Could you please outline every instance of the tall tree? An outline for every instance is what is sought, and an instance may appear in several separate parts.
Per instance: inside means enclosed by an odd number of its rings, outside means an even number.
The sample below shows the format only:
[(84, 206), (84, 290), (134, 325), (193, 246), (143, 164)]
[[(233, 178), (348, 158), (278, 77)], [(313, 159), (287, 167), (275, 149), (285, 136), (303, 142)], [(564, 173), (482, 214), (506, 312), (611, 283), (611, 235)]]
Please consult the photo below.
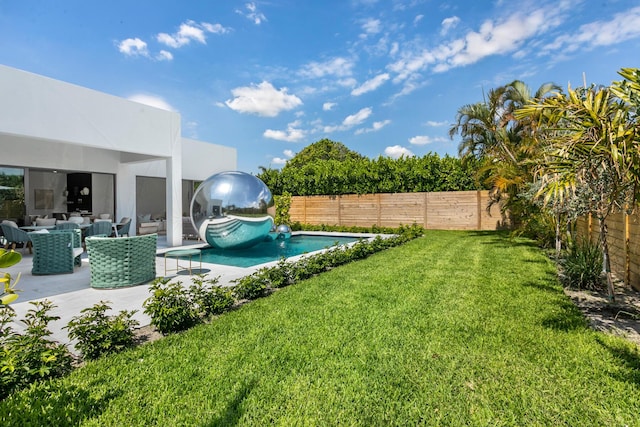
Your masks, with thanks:
[(361, 159), (364, 157), (358, 153), (347, 148), (344, 144), (330, 140), (325, 138), (309, 145), (302, 150), (286, 163), (285, 168), (299, 168), (314, 162), (331, 160), (344, 161), (350, 159)]
[(540, 182), (540, 195), (544, 195), (545, 200), (574, 198), (580, 201), (597, 217), (599, 224), (599, 240), (604, 254), (603, 270), (606, 275), (609, 300), (614, 299), (607, 235), (606, 219), (616, 209), (635, 208), (640, 196), (640, 179), (638, 157), (640, 146), (637, 129), (630, 103), (615, 95), (616, 91), (608, 87), (591, 86), (575, 90), (569, 87), (566, 95), (560, 94), (545, 99), (541, 102), (528, 105), (516, 112), (516, 117), (528, 119), (538, 123), (536, 137), (545, 147), (537, 167), (536, 175)]
[(479, 162), (478, 177), (493, 189), (493, 197), (496, 202), (504, 201), (503, 207), (508, 208), (518, 222), (519, 217), (526, 217), (531, 206), (528, 201), (520, 196), (533, 177), (530, 159), (536, 152), (535, 140), (531, 136), (531, 122), (514, 117), (514, 112), (527, 103), (542, 99), (560, 88), (552, 83), (544, 83), (533, 93), (524, 82), (517, 80), (507, 85), (490, 90), (486, 99), (482, 102), (463, 106), (458, 111), (454, 125), (450, 128), (449, 133), (452, 138), (458, 133), (462, 138), (459, 147), (459, 154), (464, 159), (474, 158)]

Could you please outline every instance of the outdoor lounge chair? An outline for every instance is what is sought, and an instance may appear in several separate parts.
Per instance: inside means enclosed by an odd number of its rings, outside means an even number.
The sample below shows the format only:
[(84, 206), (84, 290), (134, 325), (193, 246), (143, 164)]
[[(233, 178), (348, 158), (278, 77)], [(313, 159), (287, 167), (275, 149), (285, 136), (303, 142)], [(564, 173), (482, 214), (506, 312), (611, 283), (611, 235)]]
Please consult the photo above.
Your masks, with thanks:
[(80, 225), (74, 222), (57, 222), (55, 228), (57, 230), (71, 230), (80, 229)]
[(4, 237), (5, 243), (5, 247), (11, 246), (11, 249), (15, 249), (18, 244), (22, 244), (24, 248), (28, 248), (30, 253), (32, 253), (32, 243), (30, 238), (27, 232), (11, 225), (4, 223), (0, 224)]
[(156, 256), (157, 234), (147, 234), (149, 235), (113, 238), (101, 237), (89, 237), (85, 239), (90, 265), (90, 286), (94, 288), (118, 288), (138, 285), (156, 279)]
[(94, 236), (107, 237), (111, 235), (112, 231), (112, 226), (111, 221), (96, 221), (88, 227), (83, 230), (83, 245), (86, 238)]
[(123, 225), (117, 226), (117, 232), (118, 236), (122, 237), (126, 235), (128, 237), (130, 232), (131, 218), (127, 217), (123, 217), (120, 222)]
[(33, 260), (32, 275), (42, 275), (72, 273), (74, 272), (74, 266), (80, 266), (83, 250), (81, 244), (81, 233), (78, 228), (77, 230), (54, 230), (43, 232), (34, 232), (28, 233), (33, 245)]

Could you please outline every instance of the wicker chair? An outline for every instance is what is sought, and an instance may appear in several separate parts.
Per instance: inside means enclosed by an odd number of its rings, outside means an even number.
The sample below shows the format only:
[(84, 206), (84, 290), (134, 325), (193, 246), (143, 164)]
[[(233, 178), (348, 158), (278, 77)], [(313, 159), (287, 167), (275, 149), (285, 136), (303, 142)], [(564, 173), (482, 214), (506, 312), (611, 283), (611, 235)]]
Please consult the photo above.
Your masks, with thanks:
[(117, 226), (117, 232), (118, 236), (122, 237), (123, 236), (129, 236), (131, 223), (131, 218), (127, 217), (123, 217), (120, 222), (123, 225)]
[[(110, 236), (112, 232), (112, 225), (111, 221), (97, 221), (92, 224), (83, 230), (82, 237), (83, 235), (83, 245), (87, 237), (95, 236), (106, 237)], [(84, 246), (86, 250), (86, 245), (84, 245)]]
[(44, 233), (34, 232), (28, 233), (33, 245), (33, 258), (32, 275), (42, 275), (72, 273), (74, 272), (74, 266), (80, 266), (83, 250), (81, 244), (81, 233), (78, 228), (77, 230), (53, 230)]
[(71, 230), (80, 229), (80, 225), (74, 222), (57, 222), (55, 228), (57, 230)]
[(118, 288), (138, 285), (156, 279), (156, 254), (157, 234), (148, 234), (150, 235), (112, 238), (100, 237), (89, 237), (85, 240), (89, 259), (91, 276), (90, 286), (94, 288)]
[(23, 248), (28, 248), (30, 253), (32, 253), (32, 243), (28, 233), (21, 229), (7, 224), (0, 224), (4, 237), (5, 243), (5, 247), (11, 246), (11, 249), (15, 249), (17, 244), (23, 244)]

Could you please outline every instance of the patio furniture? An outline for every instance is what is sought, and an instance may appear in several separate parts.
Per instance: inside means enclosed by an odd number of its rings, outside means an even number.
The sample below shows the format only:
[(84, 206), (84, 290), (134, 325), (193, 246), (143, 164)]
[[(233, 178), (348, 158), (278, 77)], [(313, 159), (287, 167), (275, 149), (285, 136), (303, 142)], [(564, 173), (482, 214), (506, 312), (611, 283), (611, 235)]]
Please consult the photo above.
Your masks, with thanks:
[[(107, 237), (111, 235), (112, 230), (112, 226), (111, 221), (97, 221), (83, 229), (83, 243), (85, 242), (87, 237), (98, 236), (103, 237)], [(86, 249), (86, 243), (85, 245)]]
[(80, 229), (80, 225), (74, 222), (61, 222), (59, 221), (55, 226), (56, 231), (57, 230), (71, 230)]
[[(186, 269), (189, 271), (189, 275), (192, 275), (192, 259), (195, 255), (199, 257), (199, 268), (198, 272), (202, 270), (202, 255), (200, 249), (196, 248), (192, 249), (170, 250), (164, 253), (165, 263), (165, 277), (168, 271), (176, 271), (176, 273), (181, 269)], [(167, 268), (167, 258), (176, 258), (176, 269), (171, 269)], [(188, 259), (189, 263), (188, 267), (179, 265), (180, 258)]]
[(22, 244), (23, 248), (28, 248), (30, 253), (32, 253), (32, 243), (30, 238), (27, 232), (11, 225), (4, 223), (0, 224), (4, 236), (5, 244), (5, 248), (11, 247), (11, 249), (15, 249), (18, 244)]
[(35, 222), (36, 222), (35, 226), (55, 226), (57, 221), (56, 218), (36, 218)]
[(32, 275), (42, 275), (72, 273), (74, 272), (74, 266), (80, 266), (83, 249), (81, 245), (81, 233), (79, 229), (76, 230), (45, 230), (42, 232), (32, 232), (28, 233), (30, 238), (33, 243), (33, 260)]
[(123, 217), (120, 222), (120, 223), (121, 224), (116, 226), (116, 235), (120, 237), (127, 236), (129, 236), (131, 222), (131, 218), (127, 217)]
[(89, 237), (85, 239), (90, 265), (90, 286), (94, 288), (118, 288), (138, 285), (156, 278), (156, 256), (157, 234), (148, 234), (150, 235), (112, 238), (100, 237)]
[(137, 233), (139, 235), (154, 234), (158, 232), (159, 231), (159, 227), (157, 222), (143, 222), (138, 224), (138, 228)]

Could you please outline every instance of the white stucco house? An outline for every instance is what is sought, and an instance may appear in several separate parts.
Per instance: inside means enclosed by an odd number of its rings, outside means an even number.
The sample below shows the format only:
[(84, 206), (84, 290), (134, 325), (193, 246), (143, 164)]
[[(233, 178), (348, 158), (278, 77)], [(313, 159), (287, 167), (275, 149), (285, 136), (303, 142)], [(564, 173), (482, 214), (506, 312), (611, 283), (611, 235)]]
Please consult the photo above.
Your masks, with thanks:
[[(237, 152), (234, 148), (183, 138), (181, 134), (181, 117), (179, 113), (160, 109), (89, 89), (20, 70), (0, 65), (0, 168), (22, 170), (24, 175), (24, 202), (27, 215), (61, 212), (81, 209), (83, 213), (111, 213), (115, 218), (130, 217), (133, 221), (130, 231), (134, 232), (137, 215), (153, 213), (135, 211), (143, 199), (146, 203), (165, 198), (165, 208), (167, 243), (174, 247), (182, 243), (182, 218), (191, 196), (193, 182), (202, 181), (214, 173), (237, 169)], [(70, 183), (73, 176), (90, 177), (90, 196), (83, 197)], [(150, 182), (160, 182), (165, 194), (157, 194)]]

